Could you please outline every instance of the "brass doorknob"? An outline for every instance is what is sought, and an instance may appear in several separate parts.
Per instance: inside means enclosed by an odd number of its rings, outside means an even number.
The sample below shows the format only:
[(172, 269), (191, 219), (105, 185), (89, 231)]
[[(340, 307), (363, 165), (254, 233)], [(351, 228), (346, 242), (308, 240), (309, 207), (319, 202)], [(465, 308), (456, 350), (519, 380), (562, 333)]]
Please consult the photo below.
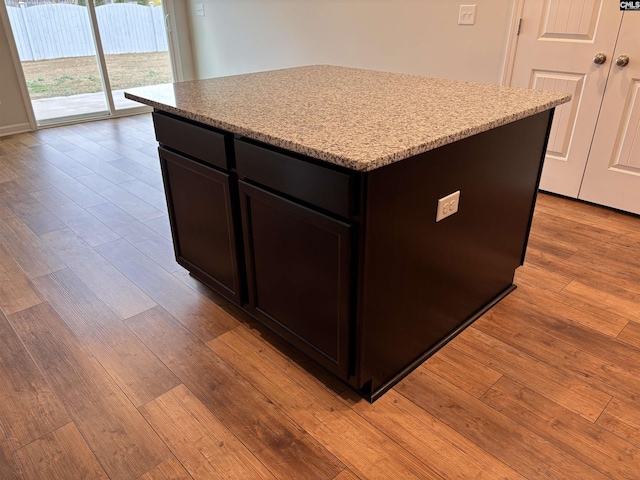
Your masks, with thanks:
[(616, 65), (618, 65), (620, 67), (624, 67), (628, 65), (629, 63), (629, 56), (627, 55), (620, 55), (616, 60)]
[(596, 64), (600, 65), (605, 63), (607, 58), (605, 53), (599, 53), (595, 55), (593, 59), (593, 63)]

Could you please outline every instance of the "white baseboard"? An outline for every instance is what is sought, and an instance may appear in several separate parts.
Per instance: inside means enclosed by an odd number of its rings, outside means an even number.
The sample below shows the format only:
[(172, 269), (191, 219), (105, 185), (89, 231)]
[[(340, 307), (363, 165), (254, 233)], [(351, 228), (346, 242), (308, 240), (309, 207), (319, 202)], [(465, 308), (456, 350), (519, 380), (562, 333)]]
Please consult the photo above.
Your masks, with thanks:
[(7, 125), (9, 126), (0, 127), (0, 137), (14, 134), (27, 132), (32, 131), (31, 125), (28, 123), (19, 123), (21, 124)]

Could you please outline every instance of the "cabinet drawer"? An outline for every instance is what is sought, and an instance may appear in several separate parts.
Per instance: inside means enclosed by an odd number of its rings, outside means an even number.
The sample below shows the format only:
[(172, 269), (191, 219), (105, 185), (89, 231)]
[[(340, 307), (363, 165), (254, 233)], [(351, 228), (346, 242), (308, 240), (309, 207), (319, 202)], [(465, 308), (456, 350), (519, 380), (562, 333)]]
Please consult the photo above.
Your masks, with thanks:
[(180, 120), (158, 112), (153, 112), (153, 119), (157, 141), (163, 145), (172, 148), (208, 163), (227, 170), (231, 167), (227, 158), (225, 144), (225, 136), (204, 126), (200, 126)]
[(235, 144), (236, 167), (239, 175), (253, 181), (321, 208), (345, 217), (349, 217), (356, 213), (354, 208), (356, 195), (354, 191), (355, 179), (352, 175), (327, 167), (322, 166), (244, 141), (236, 139)]

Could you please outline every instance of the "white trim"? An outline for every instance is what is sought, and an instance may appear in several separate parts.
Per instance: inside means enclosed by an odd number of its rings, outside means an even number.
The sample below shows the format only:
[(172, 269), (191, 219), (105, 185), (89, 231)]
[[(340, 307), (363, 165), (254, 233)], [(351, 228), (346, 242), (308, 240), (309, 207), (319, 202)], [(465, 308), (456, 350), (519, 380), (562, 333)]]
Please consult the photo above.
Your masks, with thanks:
[(112, 119), (117, 118), (142, 114), (153, 112), (153, 108), (142, 105), (138, 107), (116, 110), (110, 114), (107, 110), (85, 114), (72, 115), (63, 117), (57, 117), (53, 119), (41, 121), (38, 127), (40, 129), (49, 128), (67, 125)]
[(509, 86), (511, 83), (517, 48), (518, 37), (517, 33), (519, 21), (522, 17), (525, 0), (515, 0), (514, 6), (512, 12), (509, 33), (505, 55), (505, 60), (503, 66), (501, 80), (501, 85), (505, 86)]
[(33, 130), (33, 129), (29, 123), (21, 123), (19, 124), (11, 125), (0, 127), (0, 137), (20, 133), (29, 132)]
[(179, 82), (184, 81), (184, 74), (180, 49), (175, 18), (175, 10), (173, 0), (164, 0), (161, 5), (163, 9), (165, 32), (169, 50), (169, 54), (174, 82)]
[[(0, 1), (0, 16), (7, 40), (15, 72), (17, 77), (23, 100), (24, 107), (26, 112), (29, 123), (19, 125), (29, 125), (29, 131), (37, 130), (37, 123), (26, 84), (26, 80), (24, 74), (15, 42), (15, 38), (12, 31), (4, 1)], [(14, 126), (4, 127), (5, 128), (11, 128)]]

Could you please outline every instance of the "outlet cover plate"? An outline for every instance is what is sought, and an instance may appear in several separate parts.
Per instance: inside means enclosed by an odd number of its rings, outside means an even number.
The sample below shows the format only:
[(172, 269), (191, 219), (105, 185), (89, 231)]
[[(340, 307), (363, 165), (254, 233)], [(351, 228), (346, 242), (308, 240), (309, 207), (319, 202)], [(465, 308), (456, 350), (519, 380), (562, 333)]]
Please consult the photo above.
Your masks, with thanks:
[(476, 5), (460, 5), (459, 15), (458, 22), (459, 25), (471, 25), (475, 24)]
[(436, 222), (438, 222), (452, 215), (458, 211), (459, 206), (460, 194), (460, 190), (459, 190), (451, 194), (441, 198), (438, 201), (437, 209)]
[(195, 14), (197, 16), (205, 16), (204, 6), (205, 5), (201, 3), (199, 4), (194, 4)]

